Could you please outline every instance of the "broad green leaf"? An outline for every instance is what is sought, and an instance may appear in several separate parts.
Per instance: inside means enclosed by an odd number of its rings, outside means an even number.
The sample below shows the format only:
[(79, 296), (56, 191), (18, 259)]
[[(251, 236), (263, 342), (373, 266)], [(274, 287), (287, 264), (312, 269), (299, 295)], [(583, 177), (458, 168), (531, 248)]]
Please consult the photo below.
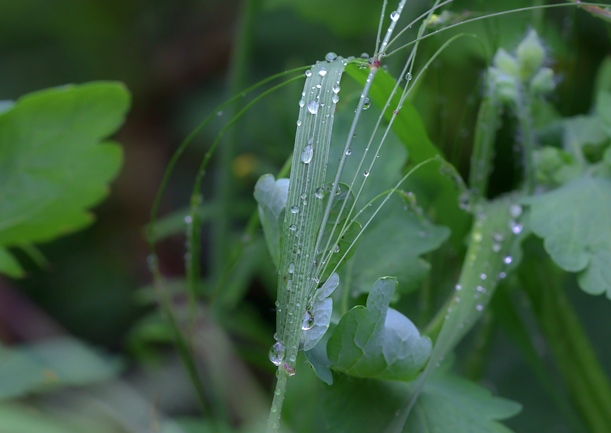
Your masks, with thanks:
[(430, 354), (432, 345), (429, 338), (421, 335), (413, 323), (400, 313), (388, 306), (397, 284), (397, 279), (386, 277), (378, 280), (374, 285), (368, 297), (366, 307), (357, 306), (344, 315), (335, 329), (327, 345), (327, 352), (334, 370), (358, 377), (401, 380), (410, 380), (417, 376), (424, 366)]
[(261, 177), (256, 183), (255, 188), (254, 196), (257, 201), (258, 205), (259, 216), (262, 224), (267, 245), (274, 264), (278, 267), (279, 263), (281, 234), (288, 195), (289, 179), (281, 179), (275, 180), (273, 175), (268, 174)]
[(584, 177), (550, 192), (530, 198), (526, 201), (531, 207), (529, 224), (535, 234), (543, 238), (545, 248), (555, 262), (564, 270), (578, 273), (578, 283), (585, 292), (595, 295), (605, 293), (611, 300), (611, 216), (611, 179)]
[(118, 363), (102, 356), (75, 339), (61, 337), (14, 348), (0, 347), (0, 398), (13, 398), (36, 392), (68, 385), (85, 385), (110, 379), (118, 373)]
[(555, 187), (566, 183), (581, 176), (583, 168), (570, 153), (556, 147), (546, 146), (536, 150), (533, 155), (535, 170), (535, 177), (538, 184)]
[(328, 385), (333, 385), (333, 376), (330, 368), (332, 364), (328, 357), (326, 349), (329, 339), (333, 332), (334, 326), (332, 325), (329, 331), (325, 333), (320, 341), (311, 349), (304, 352), (305, 357), (312, 367), (317, 377)]
[(23, 276), (24, 272), (19, 263), (11, 253), (7, 249), (0, 247), (0, 273), (7, 275), (13, 278), (18, 278)]
[(403, 411), (411, 396), (414, 384), (374, 380), (361, 380), (336, 374), (334, 386), (325, 388), (324, 414), (329, 430), (335, 433), (397, 432), (408, 433), (507, 433), (512, 431), (497, 421), (516, 415), (521, 409), (520, 404), (501, 398), (492, 396), (488, 390), (464, 379), (448, 374), (440, 374), (434, 376), (426, 383), (417, 403), (405, 425), (396, 425), (397, 415)]
[(600, 118), (601, 126), (604, 131), (607, 135), (607, 140), (611, 133), (611, 89), (609, 89), (604, 91), (600, 91), (597, 96), (596, 109), (597, 113)]
[(0, 245), (11, 246), (46, 241), (84, 227), (94, 220), (88, 209), (103, 199), (108, 192), (108, 184), (118, 171), (122, 160), (122, 149), (115, 143), (103, 140), (115, 131), (122, 123), (129, 104), (129, 95), (123, 85), (116, 83), (94, 83), (78, 86), (67, 86), (33, 93), (21, 98), (8, 110), (0, 114)]
[(308, 307), (302, 325), (302, 334), (303, 350), (306, 351), (310, 350), (316, 346), (328, 329), (330, 324), (333, 307), (333, 301), (331, 296), (339, 285), (339, 276), (334, 272), (315, 293), (312, 300), (308, 303)]

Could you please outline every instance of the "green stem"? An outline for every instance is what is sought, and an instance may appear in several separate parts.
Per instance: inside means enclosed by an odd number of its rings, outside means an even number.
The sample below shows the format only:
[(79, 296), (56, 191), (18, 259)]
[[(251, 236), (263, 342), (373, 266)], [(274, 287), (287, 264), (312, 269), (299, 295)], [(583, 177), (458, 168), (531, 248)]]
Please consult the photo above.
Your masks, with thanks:
[(523, 156), (523, 164), (525, 188), (526, 193), (530, 194), (534, 191), (535, 179), (533, 156), (535, 145), (534, 132), (533, 132), (531, 108), (529, 96), (523, 93), (523, 97), (519, 98), (516, 104), (516, 113), (520, 126)]
[(599, 362), (584, 330), (568, 299), (562, 289), (562, 278), (557, 268), (549, 261), (538, 260), (526, 262), (520, 274), (521, 279), (533, 304), (535, 313), (553, 353), (561, 375), (569, 390), (572, 400), (592, 433), (607, 433), (611, 431), (611, 388), (609, 380)]
[[(220, 279), (224, 270), (227, 257), (229, 233), (229, 228), (231, 220), (231, 213), (234, 191), (231, 165), (236, 153), (237, 132), (233, 130), (226, 135), (226, 141), (219, 151), (218, 169), (215, 176), (216, 186), (215, 196), (219, 203), (219, 213), (216, 219), (213, 232), (212, 265), (212, 275), (214, 281)], [(256, 14), (262, 0), (245, 0), (236, 26), (238, 30), (235, 40), (235, 45), (232, 53), (229, 77), (228, 93), (232, 95), (237, 94), (244, 86), (246, 79), (252, 43), (252, 37)], [(225, 113), (231, 119), (240, 107), (233, 105), (229, 112)]]

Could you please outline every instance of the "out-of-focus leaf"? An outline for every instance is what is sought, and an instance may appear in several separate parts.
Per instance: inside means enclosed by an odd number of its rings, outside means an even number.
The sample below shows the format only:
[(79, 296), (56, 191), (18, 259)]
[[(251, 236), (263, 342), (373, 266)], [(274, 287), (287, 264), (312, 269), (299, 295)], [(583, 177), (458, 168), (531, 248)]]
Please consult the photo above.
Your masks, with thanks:
[(259, 214), (263, 228), (267, 245), (274, 264), (278, 267), (279, 263), (281, 235), (284, 220), (284, 216), (288, 195), (289, 179), (281, 179), (275, 180), (273, 175), (268, 174), (261, 177), (255, 185), (255, 189), (254, 196), (258, 204)]
[(108, 183), (117, 173), (122, 161), (122, 150), (117, 144), (107, 141), (100, 143), (121, 125), (129, 105), (129, 94), (122, 84), (115, 83), (93, 83), (79, 86), (67, 86), (33, 93), (21, 98), (9, 109), (0, 114), (0, 245), (15, 246), (37, 242), (44, 242), (84, 227), (92, 222), (93, 218), (88, 208), (97, 203), (108, 193)]
[(534, 233), (543, 238), (545, 248), (555, 262), (566, 271), (578, 273), (578, 283), (585, 292), (593, 295), (605, 293), (611, 300), (611, 216), (611, 180), (602, 178), (583, 177), (550, 192), (530, 198), (526, 201), (531, 207), (529, 223)]
[(432, 376), (425, 385), (417, 403), (403, 427), (394, 424), (409, 400), (413, 385), (399, 382), (357, 379), (337, 374), (334, 386), (325, 388), (326, 394), (324, 408), (325, 417), (330, 431), (337, 433), (349, 433), (382, 432), (392, 426), (402, 433), (508, 433), (512, 431), (497, 421), (516, 415), (521, 409), (520, 404), (501, 398), (492, 396), (489, 391), (469, 381), (447, 374)]
[(14, 348), (0, 347), (0, 398), (11, 398), (62, 386), (73, 385), (83, 385), (100, 382), (114, 377), (119, 371), (117, 361), (102, 356), (75, 339), (62, 337)]
[(0, 247), (0, 273), (2, 273), (10, 277), (17, 278), (24, 276), (24, 272), (18, 261), (15, 258), (7, 249)]
[(432, 344), (429, 338), (421, 335), (413, 323), (399, 312), (388, 307), (389, 303), (397, 284), (397, 279), (386, 277), (378, 280), (374, 285), (368, 297), (366, 307), (357, 306), (344, 315), (335, 329), (327, 345), (327, 352), (334, 370), (358, 377), (400, 380), (410, 380), (417, 376), (424, 366), (430, 355)]

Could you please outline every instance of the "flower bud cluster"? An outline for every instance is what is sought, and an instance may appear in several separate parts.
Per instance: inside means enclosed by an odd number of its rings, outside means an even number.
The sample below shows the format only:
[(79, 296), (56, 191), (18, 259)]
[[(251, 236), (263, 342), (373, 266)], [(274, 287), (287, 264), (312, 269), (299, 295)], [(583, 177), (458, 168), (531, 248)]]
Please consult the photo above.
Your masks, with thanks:
[(493, 60), (493, 66), (488, 69), (488, 86), (491, 92), (503, 102), (507, 103), (519, 101), (521, 91), (526, 91), (533, 96), (547, 94), (555, 88), (554, 72), (549, 68), (544, 66), (546, 54), (545, 48), (535, 30), (531, 29), (518, 46), (514, 55), (501, 48), (498, 50)]

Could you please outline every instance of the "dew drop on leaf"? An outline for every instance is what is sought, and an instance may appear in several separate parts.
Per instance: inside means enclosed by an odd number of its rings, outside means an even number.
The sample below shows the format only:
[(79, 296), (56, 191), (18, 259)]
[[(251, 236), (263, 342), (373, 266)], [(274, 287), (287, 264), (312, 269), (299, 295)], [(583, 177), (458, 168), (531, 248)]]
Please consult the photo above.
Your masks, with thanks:
[(307, 77), (311, 77), (312, 76), (312, 72), (311, 70), (307, 70), (305, 73), (306, 78)]
[(339, 97), (337, 94), (334, 94), (332, 97), (332, 102), (336, 104), (338, 103), (340, 98)]
[(398, 11), (392, 11), (390, 15), (390, 19), (394, 22), (398, 21), (398, 20), (400, 17), (400, 13), (396, 12)]
[(406, 80), (409, 81), (413, 80), (412, 79), (412, 74), (409, 72), (407, 72), (406, 76)]
[(512, 204), (509, 209), (510, 216), (513, 218), (518, 218), (522, 213), (522, 207), (518, 204)]
[(295, 266), (294, 263), (290, 263), (289, 266), (288, 270), (289, 274), (293, 274), (295, 270)]
[(478, 304), (476, 306), (476, 310), (478, 311), (482, 311), (484, 307), (482, 306), (484, 305)]
[(306, 310), (303, 321), (302, 326), (302, 330), (305, 331), (310, 330), (314, 325), (314, 317), (310, 312)]
[(339, 253), (340, 249), (340, 246), (339, 245), (335, 245), (334, 249), (333, 247), (333, 252), (335, 253)]
[(315, 197), (319, 199), (322, 199), (324, 196), (324, 189), (320, 187), (315, 190)]
[(301, 161), (306, 164), (310, 163), (313, 157), (313, 149), (311, 145), (307, 145), (303, 150), (301, 156)]
[(349, 156), (352, 154), (352, 149), (350, 148), (348, 148), (345, 152), (346, 155)]
[(321, 67), (318, 73), (319, 75), (323, 77), (327, 74), (327, 70), (323, 67)]
[(367, 110), (370, 106), (371, 104), (369, 98), (365, 98), (365, 101), (364, 101), (362, 109), (365, 110)]
[(301, 126), (302, 123), (301, 120), (297, 120), (296, 124), (297, 124), (298, 127)]
[(277, 366), (281, 365), (285, 357), (286, 350), (284, 344), (281, 342), (275, 342), (270, 349), (269, 354), (269, 358), (272, 363)]
[(310, 113), (315, 115), (316, 114), (317, 114), (319, 106), (318, 102), (314, 100), (313, 100), (308, 103), (307, 108)]
[(337, 54), (333, 52), (328, 52), (325, 56), (325, 60), (328, 62), (332, 62), (337, 58)]
[(513, 260), (511, 256), (506, 256), (504, 259), (504, 263), (508, 265), (512, 263)]
[(364, 176), (367, 177), (369, 176), (370, 172), (367, 170), (366, 169), (363, 173)]
[(513, 233), (517, 235), (521, 233), (523, 229), (523, 226), (520, 224), (514, 221), (510, 222), (510, 227)]
[(291, 213), (296, 214), (299, 212), (299, 207), (295, 205), (290, 208)]
[(305, 106), (305, 101), (302, 99), (300, 99), (299, 102), (299, 107), (302, 108)]
[(289, 227), (289, 230), (294, 232), (295, 230), (296, 232), (297, 226), (295, 224), (291, 224)]

